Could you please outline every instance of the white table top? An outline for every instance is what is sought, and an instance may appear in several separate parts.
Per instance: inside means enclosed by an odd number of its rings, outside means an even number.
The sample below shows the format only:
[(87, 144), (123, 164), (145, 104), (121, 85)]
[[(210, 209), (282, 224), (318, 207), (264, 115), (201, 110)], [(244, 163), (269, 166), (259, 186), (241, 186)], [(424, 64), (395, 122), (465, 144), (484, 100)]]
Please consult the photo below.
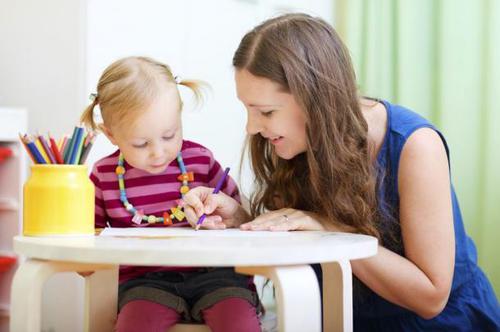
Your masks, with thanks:
[(377, 240), (373, 237), (364, 235), (315, 231), (275, 232), (260, 232), (240, 231), (236, 229), (217, 231), (201, 230), (197, 232), (189, 228), (175, 230), (170, 236), (166, 233), (156, 237), (100, 236), (53, 236), (35, 237), (15, 236), (14, 241), (14, 252), (31, 258), (88, 263), (135, 265), (194, 266), (269, 266), (320, 263), (369, 257), (377, 253)]

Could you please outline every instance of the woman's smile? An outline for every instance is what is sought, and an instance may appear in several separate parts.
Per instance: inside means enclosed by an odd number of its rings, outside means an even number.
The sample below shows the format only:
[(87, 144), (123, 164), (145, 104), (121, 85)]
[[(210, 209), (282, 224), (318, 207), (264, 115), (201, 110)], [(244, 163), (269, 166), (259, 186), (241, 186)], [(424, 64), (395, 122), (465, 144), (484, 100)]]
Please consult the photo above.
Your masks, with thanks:
[(268, 138), (273, 145), (277, 145), (283, 141), (284, 137), (282, 136), (277, 136), (279, 137), (272, 138)]

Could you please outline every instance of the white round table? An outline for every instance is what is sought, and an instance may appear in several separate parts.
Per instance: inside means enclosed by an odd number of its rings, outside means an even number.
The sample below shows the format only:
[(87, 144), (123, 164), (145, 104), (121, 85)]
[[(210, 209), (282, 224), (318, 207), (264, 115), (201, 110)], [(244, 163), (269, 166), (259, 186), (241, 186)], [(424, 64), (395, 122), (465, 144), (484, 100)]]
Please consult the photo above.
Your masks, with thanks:
[(27, 258), (20, 266), (14, 277), (11, 295), (11, 331), (40, 331), (41, 293), (44, 282), (54, 273), (71, 271), (78, 272), (95, 271), (86, 278), (85, 331), (111, 331), (116, 314), (119, 265), (210, 266), (234, 266), (237, 272), (252, 275), (262, 275), (271, 279), (277, 289), (278, 331), (321, 331), (321, 307), (319, 287), (313, 270), (309, 264), (321, 262), (323, 271), (323, 298), (324, 314), (323, 321), (324, 331), (352, 331), (352, 281), (350, 260), (374, 256), (377, 251), (377, 240), (370, 236), (341, 233), (304, 231), (275, 233), (271, 232), (245, 232), (237, 230), (213, 231), (196, 231), (187, 228), (174, 230), (154, 236), (143, 234), (139, 237), (130, 235), (81, 237), (75, 236), (33, 237), (18, 236), (14, 238), (14, 250)]

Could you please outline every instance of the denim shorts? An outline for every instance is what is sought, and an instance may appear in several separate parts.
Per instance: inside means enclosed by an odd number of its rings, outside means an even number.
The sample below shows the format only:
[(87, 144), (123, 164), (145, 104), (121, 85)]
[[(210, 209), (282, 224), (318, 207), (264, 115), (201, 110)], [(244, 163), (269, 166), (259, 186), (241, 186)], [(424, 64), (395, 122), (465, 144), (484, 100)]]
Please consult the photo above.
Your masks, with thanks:
[(190, 322), (202, 322), (201, 311), (226, 298), (243, 298), (256, 307), (257, 313), (262, 313), (262, 307), (254, 289), (251, 277), (236, 273), (233, 268), (201, 268), (195, 271), (184, 272), (172, 271), (151, 272), (137, 278), (126, 281), (119, 285), (118, 304), (119, 311), (127, 303), (134, 300), (148, 300), (169, 307), (181, 314), (183, 321)]

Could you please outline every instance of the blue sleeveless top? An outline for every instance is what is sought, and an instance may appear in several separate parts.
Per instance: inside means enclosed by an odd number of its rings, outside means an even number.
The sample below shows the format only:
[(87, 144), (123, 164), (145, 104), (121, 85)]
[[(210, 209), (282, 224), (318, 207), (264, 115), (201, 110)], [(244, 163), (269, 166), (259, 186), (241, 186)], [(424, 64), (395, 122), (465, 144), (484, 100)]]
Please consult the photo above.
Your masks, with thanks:
[[(433, 319), (427, 320), (408, 310), (385, 300), (370, 290), (355, 278), (353, 287), (354, 291), (354, 331), (500, 331), (500, 308), (492, 287), (483, 273), (477, 265), (477, 255), (475, 246), (471, 239), (466, 235), (457, 198), (452, 186), (452, 201), (456, 249), (454, 273), (451, 292), (448, 303), (443, 311)], [(382, 100), (387, 112), (387, 132), (377, 158), (379, 175), (379, 187), (378, 194), (382, 214), (391, 214), (393, 222), (382, 222), (381, 229), (381, 236), (384, 247), (404, 256), (399, 225), (398, 166), (404, 144), (413, 132), (421, 128), (431, 128), (439, 134), (444, 144), (449, 158), (448, 146), (442, 134), (431, 124), (421, 116), (403, 107), (391, 104)]]

